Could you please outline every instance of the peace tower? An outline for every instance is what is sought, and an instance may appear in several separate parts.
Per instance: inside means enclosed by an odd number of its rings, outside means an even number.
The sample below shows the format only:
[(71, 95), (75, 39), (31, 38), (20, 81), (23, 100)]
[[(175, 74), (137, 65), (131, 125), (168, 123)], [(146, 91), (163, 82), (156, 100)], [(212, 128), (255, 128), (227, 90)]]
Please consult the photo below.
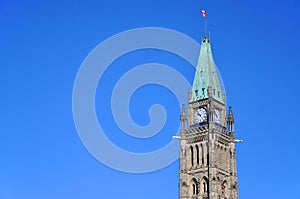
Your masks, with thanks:
[(235, 135), (234, 134), (234, 119), (231, 106), (226, 115), (226, 96), (221, 77), (218, 71), (213, 58), (211, 47), (210, 37), (206, 35), (202, 39), (201, 48), (194, 79), (192, 89), (188, 94), (187, 114), (185, 109), (185, 105), (182, 105), (182, 111), (180, 117), (181, 128), (180, 133), (180, 169), (179, 192), (179, 199), (238, 199), (238, 190), (236, 164)]

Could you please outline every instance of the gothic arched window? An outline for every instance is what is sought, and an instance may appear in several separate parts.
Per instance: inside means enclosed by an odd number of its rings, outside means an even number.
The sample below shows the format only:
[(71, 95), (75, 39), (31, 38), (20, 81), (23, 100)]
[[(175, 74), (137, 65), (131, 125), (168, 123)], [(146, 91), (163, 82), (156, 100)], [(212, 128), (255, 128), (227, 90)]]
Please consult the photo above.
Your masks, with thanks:
[(207, 191), (207, 186), (206, 182), (203, 182), (203, 188), (205, 194)]
[(191, 193), (194, 195), (198, 195), (199, 193), (199, 185), (196, 179), (194, 177), (191, 182), (191, 186), (192, 184), (191, 189)]
[(201, 195), (208, 192), (208, 181), (206, 177), (204, 176), (202, 180), (201, 179), (200, 188), (200, 193)]
[(191, 161), (191, 165), (194, 166), (194, 155), (193, 148), (191, 145), (190, 147)]
[(192, 186), (193, 190), (193, 195), (197, 194), (196, 193), (196, 184), (194, 183), (192, 184), (193, 188)]
[(222, 184), (222, 195), (227, 196), (228, 195), (227, 190), (227, 181), (225, 180)]

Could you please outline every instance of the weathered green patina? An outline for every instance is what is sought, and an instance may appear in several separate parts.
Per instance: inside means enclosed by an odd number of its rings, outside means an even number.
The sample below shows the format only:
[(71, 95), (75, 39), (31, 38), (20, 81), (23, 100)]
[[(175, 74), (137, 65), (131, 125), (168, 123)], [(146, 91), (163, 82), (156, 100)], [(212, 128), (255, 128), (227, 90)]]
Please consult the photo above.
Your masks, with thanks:
[(212, 97), (214, 99), (224, 104), (225, 104), (225, 91), (222, 80), (220, 76), (214, 61), (211, 48), (210, 41), (209, 37), (207, 37), (209, 36), (203, 37), (196, 71), (193, 83), (192, 90), (192, 96), (190, 100), (190, 102), (196, 101), (202, 99), (207, 99), (208, 97), (208, 87), (211, 86), (212, 90), (211, 89)]

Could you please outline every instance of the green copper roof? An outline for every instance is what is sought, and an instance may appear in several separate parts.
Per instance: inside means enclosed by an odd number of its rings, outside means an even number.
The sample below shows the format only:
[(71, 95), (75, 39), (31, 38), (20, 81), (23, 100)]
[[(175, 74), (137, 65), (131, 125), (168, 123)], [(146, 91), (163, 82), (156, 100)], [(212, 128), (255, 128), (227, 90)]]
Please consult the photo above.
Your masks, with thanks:
[[(193, 83), (192, 90), (192, 96), (190, 102), (208, 98), (208, 87), (211, 86), (212, 90), (211, 89), (212, 98), (213, 98), (218, 101), (225, 104), (225, 91), (221, 77), (218, 71), (213, 58), (210, 42), (209, 37), (204, 37), (202, 41), (199, 58), (198, 60), (197, 67)], [(224, 93), (224, 97), (223, 99), (223, 95)]]

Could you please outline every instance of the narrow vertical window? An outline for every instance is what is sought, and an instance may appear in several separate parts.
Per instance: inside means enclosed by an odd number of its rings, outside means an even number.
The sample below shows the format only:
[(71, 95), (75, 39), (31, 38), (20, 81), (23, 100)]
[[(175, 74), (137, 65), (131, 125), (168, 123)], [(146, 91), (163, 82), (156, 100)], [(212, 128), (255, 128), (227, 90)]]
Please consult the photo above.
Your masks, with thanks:
[(196, 186), (194, 182), (192, 186), (193, 186), (193, 195), (197, 194), (196, 193)]
[(205, 194), (207, 191), (206, 182), (203, 182), (203, 188)]
[(209, 146), (207, 142), (207, 158), (206, 156), (207, 160), (206, 158), (207, 165), (209, 165)]
[(193, 148), (194, 147), (190, 146), (190, 150), (191, 154), (190, 152), (191, 156), (191, 165), (194, 166), (194, 155)]
[(196, 146), (196, 157), (197, 165), (199, 165), (199, 148), (197, 144)]
[(204, 151), (202, 143), (200, 146), (201, 148), (201, 154), (202, 152), (201, 160), (203, 166), (204, 164)]

